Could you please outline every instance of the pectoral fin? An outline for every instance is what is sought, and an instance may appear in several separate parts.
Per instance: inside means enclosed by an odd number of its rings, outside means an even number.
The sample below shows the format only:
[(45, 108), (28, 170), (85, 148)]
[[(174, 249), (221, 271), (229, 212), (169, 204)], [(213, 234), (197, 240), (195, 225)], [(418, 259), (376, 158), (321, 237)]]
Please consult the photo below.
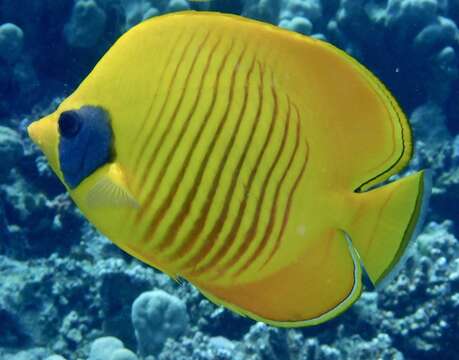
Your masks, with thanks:
[(138, 208), (139, 206), (137, 200), (133, 197), (128, 188), (125, 179), (125, 177), (121, 168), (117, 163), (111, 164), (107, 173), (98, 181), (95, 184), (89, 191), (86, 198), (87, 204), (90, 208), (99, 207), (111, 207), (116, 206)]

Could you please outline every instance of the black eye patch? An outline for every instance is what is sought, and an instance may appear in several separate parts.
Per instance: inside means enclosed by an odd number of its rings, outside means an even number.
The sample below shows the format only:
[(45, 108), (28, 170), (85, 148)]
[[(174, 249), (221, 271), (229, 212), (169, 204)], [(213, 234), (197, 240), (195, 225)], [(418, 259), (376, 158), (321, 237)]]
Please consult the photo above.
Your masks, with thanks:
[(84, 106), (79, 109), (62, 112), (58, 120), (59, 132), (61, 136), (59, 144), (59, 157), (60, 167), (65, 181), (70, 188), (74, 188), (101, 166), (107, 163), (110, 159), (112, 142), (112, 132), (109, 114), (103, 108), (96, 106)]
[(60, 135), (64, 137), (69, 139), (75, 137), (79, 133), (82, 124), (82, 120), (79, 115), (77, 111), (70, 110), (72, 111), (66, 111), (61, 114), (58, 121)]

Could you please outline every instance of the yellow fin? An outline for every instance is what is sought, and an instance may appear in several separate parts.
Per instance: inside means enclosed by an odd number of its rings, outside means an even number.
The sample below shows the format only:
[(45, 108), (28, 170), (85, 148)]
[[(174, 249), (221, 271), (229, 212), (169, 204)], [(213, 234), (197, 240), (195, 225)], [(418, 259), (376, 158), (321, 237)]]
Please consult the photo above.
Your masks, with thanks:
[(120, 207), (118, 206), (127, 207), (138, 208), (139, 204), (129, 191), (125, 182), (123, 172), (119, 165), (114, 163), (110, 165), (108, 172), (89, 190), (86, 198), (88, 206), (91, 208), (98, 207)]
[(422, 225), (430, 194), (430, 172), (421, 171), (375, 189), (365, 192), (355, 194), (355, 198), (358, 209), (356, 216), (347, 229), (360, 256), (364, 267), (374, 285), (378, 287), (389, 279), (391, 274), (395, 274), (403, 262), (410, 240), (416, 236)]
[(296, 259), (287, 259), (285, 266), (278, 271), (265, 277), (245, 283), (237, 283), (221, 286), (217, 284), (190, 278), (189, 280), (210, 300), (218, 305), (222, 305), (243, 316), (247, 316), (255, 320), (264, 322), (273, 326), (290, 328), (317, 325), (333, 318), (342, 313), (358, 299), (362, 290), (362, 270), (360, 264), (360, 259), (349, 237), (343, 231), (336, 229), (328, 229), (322, 234), (311, 248)]

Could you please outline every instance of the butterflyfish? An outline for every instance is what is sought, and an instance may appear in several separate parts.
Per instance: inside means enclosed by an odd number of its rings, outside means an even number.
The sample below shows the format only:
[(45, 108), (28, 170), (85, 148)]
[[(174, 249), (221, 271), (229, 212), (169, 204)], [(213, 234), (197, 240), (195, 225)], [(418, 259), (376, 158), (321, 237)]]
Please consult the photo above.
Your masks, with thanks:
[(430, 190), (427, 172), (420, 171), (391, 182), (389, 178), (402, 170), (412, 157), (413, 141), (408, 120), (388, 89), (366, 68), (344, 52), (326, 42), (235, 15), (189, 11), (157, 17), (143, 22), (122, 35), (79, 86), (53, 113), (28, 126), (29, 135), (45, 154), (51, 166), (87, 219), (124, 251), (173, 277), (188, 280), (212, 301), (256, 320), (280, 327), (314, 326), (340, 314), (359, 298), (365, 273), (376, 287), (383, 283), (400, 263), (410, 240), (419, 228)]

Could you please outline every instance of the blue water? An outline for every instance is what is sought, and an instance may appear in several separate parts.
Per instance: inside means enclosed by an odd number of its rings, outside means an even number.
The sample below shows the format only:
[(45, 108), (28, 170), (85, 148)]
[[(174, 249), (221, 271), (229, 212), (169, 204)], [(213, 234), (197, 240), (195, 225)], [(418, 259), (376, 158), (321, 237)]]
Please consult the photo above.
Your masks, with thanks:
[[(209, 3), (180, 0), (0, 0), (0, 359), (180, 360), (185, 359), (315, 360), (332, 359), (459, 359), (459, 254), (457, 205), (459, 198), (459, 0), (217, 0)], [(433, 178), (432, 198), (421, 233), (412, 243), (408, 258), (400, 273), (383, 289), (366, 288), (360, 300), (343, 315), (317, 327), (287, 330), (274, 328), (242, 317), (210, 303), (189, 284), (176, 282), (125, 254), (91, 227), (65, 193), (65, 189), (49, 168), (45, 158), (27, 136), (26, 125), (52, 111), (86, 76), (98, 60), (121, 34), (144, 19), (186, 9), (221, 11), (246, 16), (331, 42), (358, 59), (381, 79), (399, 101), (413, 128), (415, 153), (406, 173), (430, 167)]]

